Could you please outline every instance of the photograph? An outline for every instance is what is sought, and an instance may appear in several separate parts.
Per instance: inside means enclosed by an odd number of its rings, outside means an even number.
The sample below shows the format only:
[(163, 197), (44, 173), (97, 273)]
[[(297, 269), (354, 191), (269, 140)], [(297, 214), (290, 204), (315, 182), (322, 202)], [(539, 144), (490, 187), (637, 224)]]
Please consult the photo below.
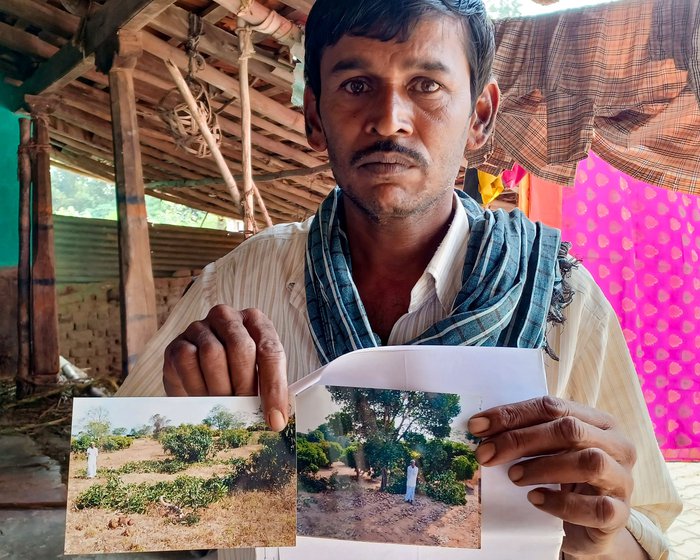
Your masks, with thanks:
[(65, 554), (88, 554), (279, 546), (294, 546), (296, 539), (296, 482), (294, 418), (281, 433), (270, 431), (265, 424), (258, 397), (207, 397), (185, 398), (154, 397), (150, 398), (76, 398), (73, 409), (65, 545)]
[(481, 409), (481, 398), (453, 394), (315, 385), (299, 394), (296, 401), (298, 493), (297, 500), (297, 530), (298, 536), (400, 544), (478, 549), (481, 543), (481, 495), (480, 472), (474, 451), (479, 441), (466, 430), (468, 418)]

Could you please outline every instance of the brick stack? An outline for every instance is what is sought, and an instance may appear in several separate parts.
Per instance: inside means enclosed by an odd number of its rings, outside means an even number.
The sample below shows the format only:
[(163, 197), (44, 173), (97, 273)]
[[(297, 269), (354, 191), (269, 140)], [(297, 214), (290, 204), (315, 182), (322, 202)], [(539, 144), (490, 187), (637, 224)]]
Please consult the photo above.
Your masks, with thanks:
[[(83, 284), (66, 284), (58, 286), (59, 326), (59, 340), (61, 354), (74, 364), (83, 369), (92, 377), (108, 375), (119, 378), (121, 363), (119, 292), (118, 284), (113, 282)], [(173, 277), (155, 279), (158, 325), (162, 325), (172, 309), (179, 300), (191, 279), (190, 270)]]

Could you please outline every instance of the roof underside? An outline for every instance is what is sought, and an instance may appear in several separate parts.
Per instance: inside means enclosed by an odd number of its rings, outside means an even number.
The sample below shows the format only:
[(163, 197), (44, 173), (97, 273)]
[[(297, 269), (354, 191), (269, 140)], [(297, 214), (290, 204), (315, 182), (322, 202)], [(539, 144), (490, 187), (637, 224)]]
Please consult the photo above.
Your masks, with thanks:
[[(179, 0), (167, 8), (142, 29), (143, 54), (139, 58), (134, 74), (144, 178), (147, 193), (160, 198), (226, 216), (240, 217), (240, 212), (233, 204), (212, 158), (193, 155), (178, 146), (170, 129), (159, 113), (159, 108), (182, 102), (163, 63), (163, 59), (171, 59), (186, 73), (188, 59), (185, 50), (191, 12), (202, 17), (203, 33), (197, 44), (206, 66), (195, 75), (206, 87), (213, 109), (217, 111), (222, 135), (222, 152), (234, 174), (241, 172), (241, 124), (238, 91), (238, 38), (235, 33), (236, 17), (226, 8), (211, 0)], [(300, 170), (322, 166), (328, 162), (326, 156), (313, 151), (306, 142), (301, 111), (291, 105), (293, 67), (289, 47), (266, 35), (255, 33), (254, 38), (256, 55), (249, 62), (252, 93), (252, 142), (253, 172), (267, 208), (274, 222), (295, 220), (307, 217), (335, 184), (329, 171), (303, 176), (264, 181), (262, 175), (290, 170)], [(58, 99), (51, 116), (52, 157), (55, 163), (67, 168), (111, 181), (114, 176), (108, 78), (89, 63), (80, 76), (52, 92)], [(47, 60), (84, 31), (79, 13), (88, 0), (0, 0), (0, 70), (11, 85), (20, 86)], [(274, 11), (295, 24), (304, 25), (312, 0), (259, 0), (257, 4)], [(154, 186), (148, 184), (159, 181), (199, 180), (212, 177), (210, 185)], [(112, 3), (103, 1), (92, 3), (92, 14)]]

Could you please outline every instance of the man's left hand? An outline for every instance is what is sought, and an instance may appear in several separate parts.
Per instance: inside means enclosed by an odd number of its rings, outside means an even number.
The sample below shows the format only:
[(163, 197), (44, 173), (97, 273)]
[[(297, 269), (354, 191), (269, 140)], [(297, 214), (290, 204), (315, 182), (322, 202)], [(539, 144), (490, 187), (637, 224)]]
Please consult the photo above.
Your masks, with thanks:
[(508, 472), (510, 479), (518, 486), (549, 484), (561, 484), (561, 490), (537, 488), (528, 493), (528, 500), (538, 508), (564, 520), (565, 535), (562, 552), (575, 557), (604, 555), (610, 552), (618, 532), (624, 530), (630, 514), (629, 502), (633, 487), (632, 468), (636, 460), (634, 445), (616, 428), (614, 419), (608, 414), (577, 403), (547, 396), (541, 398), (493, 408), (477, 414), (469, 422), (470, 433), (483, 438), (475, 454), (481, 465), (493, 466), (530, 457), (511, 466)]

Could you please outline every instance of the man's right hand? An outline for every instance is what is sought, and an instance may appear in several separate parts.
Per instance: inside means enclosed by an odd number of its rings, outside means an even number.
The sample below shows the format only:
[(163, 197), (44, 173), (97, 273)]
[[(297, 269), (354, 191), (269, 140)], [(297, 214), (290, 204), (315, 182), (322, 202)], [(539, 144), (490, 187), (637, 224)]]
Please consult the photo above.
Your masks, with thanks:
[(217, 305), (211, 309), (205, 319), (191, 323), (187, 329), (166, 347), (163, 371), (163, 382), (167, 396), (252, 396), (260, 394), (266, 421), (272, 430), (280, 431), (286, 426), (288, 417), (288, 402), (285, 352), (274, 327), (270, 320), (259, 309), (249, 309), (237, 311), (226, 305)]

